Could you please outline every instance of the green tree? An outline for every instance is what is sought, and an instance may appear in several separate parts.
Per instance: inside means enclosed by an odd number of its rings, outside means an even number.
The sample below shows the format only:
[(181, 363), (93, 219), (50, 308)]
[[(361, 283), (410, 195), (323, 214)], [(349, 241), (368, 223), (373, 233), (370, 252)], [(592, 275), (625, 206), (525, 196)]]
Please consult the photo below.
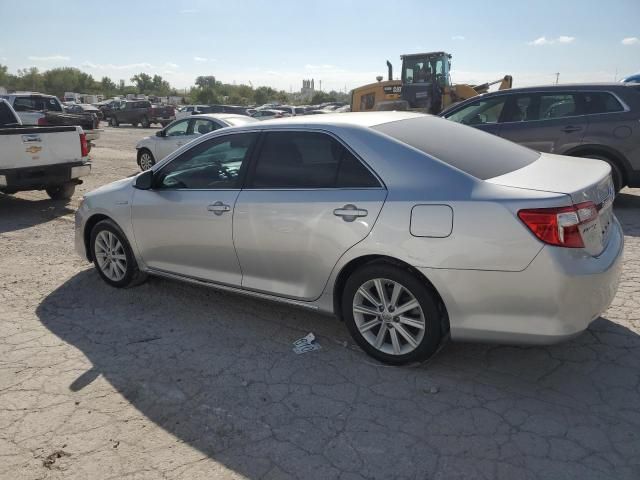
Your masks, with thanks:
[(100, 89), (102, 94), (107, 97), (111, 97), (116, 92), (117, 86), (108, 76), (103, 76), (99, 84)]
[(130, 79), (135, 85), (139, 93), (146, 94), (152, 93), (153, 89), (153, 80), (151, 76), (142, 72), (136, 75), (135, 75)]
[(159, 96), (166, 96), (170, 94), (171, 88), (169, 82), (165, 80), (159, 75), (154, 75), (152, 79), (152, 93)]
[(210, 87), (208, 88), (197, 88), (192, 91), (192, 99), (195, 100), (195, 103), (208, 104), (220, 104), (220, 97), (214, 88)]
[(96, 83), (92, 76), (76, 68), (68, 67), (56, 68), (46, 71), (42, 74), (44, 89), (46, 92), (62, 98), (66, 91), (82, 93), (96, 93)]
[(216, 85), (216, 81), (214, 76), (198, 76), (195, 81), (196, 86), (203, 89), (206, 88), (214, 88)]
[(44, 84), (42, 76), (39, 71), (36, 67), (31, 67), (27, 69), (19, 69), (18, 72), (15, 88), (20, 90), (43, 91), (44, 89)]

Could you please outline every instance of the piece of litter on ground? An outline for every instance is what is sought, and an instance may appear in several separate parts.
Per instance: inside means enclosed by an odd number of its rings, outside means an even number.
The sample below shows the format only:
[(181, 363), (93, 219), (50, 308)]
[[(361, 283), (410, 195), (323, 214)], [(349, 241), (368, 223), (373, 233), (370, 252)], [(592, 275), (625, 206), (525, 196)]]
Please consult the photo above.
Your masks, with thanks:
[(299, 354), (307, 353), (312, 351), (321, 349), (321, 345), (316, 342), (315, 336), (313, 333), (309, 333), (309, 334), (293, 342), (293, 349), (294, 353)]

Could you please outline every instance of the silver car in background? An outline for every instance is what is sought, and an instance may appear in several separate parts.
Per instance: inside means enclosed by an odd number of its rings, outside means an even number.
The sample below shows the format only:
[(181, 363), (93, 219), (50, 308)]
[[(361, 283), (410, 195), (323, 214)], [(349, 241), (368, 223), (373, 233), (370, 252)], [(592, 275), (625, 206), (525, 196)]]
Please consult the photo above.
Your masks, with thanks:
[(199, 114), (176, 120), (161, 130), (157, 131), (155, 136), (145, 137), (136, 144), (137, 156), (137, 162), (142, 170), (147, 170), (160, 160), (180, 147), (201, 136), (222, 128), (253, 123), (258, 121), (245, 115), (233, 114)]
[(76, 214), (76, 249), (84, 258), (93, 261), (100, 276), (113, 287), (128, 287), (142, 281), (148, 274), (205, 285), (338, 315), (343, 320), (356, 342), (369, 354), (384, 362), (396, 364), (422, 360), (433, 354), (443, 339), (531, 343), (552, 343), (581, 333), (610, 304), (616, 292), (622, 264), (623, 234), (612, 210), (614, 191), (607, 163), (539, 153), (469, 127), (435, 117), (407, 112), (338, 113), (277, 120), (212, 132), (173, 153), (150, 170), (100, 188), (86, 195)]

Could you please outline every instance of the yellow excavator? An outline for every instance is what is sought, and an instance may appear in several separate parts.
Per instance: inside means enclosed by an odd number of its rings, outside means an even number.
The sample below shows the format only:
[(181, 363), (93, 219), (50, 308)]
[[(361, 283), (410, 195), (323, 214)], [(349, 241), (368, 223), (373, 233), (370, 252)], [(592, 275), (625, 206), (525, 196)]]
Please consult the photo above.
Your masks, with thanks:
[(393, 80), (393, 68), (391, 63), (387, 60), (388, 78), (385, 82), (382, 76), (377, 77), (377, 82), (359, 87), (352, 91), (351, 111), (411, 110), (437, 114), (451, 105), (480, 94), (488, 92), (489, 87), (499, 83), (499, 90), (512, 88), (512, 78), (509, 74), (498, 80), (478, 85), (460, 84), (451, 85), (450, 77), (451, 55), (445, 52), (431, 52), (417, 54), (401, 55), (402, 71), (400, 80)]

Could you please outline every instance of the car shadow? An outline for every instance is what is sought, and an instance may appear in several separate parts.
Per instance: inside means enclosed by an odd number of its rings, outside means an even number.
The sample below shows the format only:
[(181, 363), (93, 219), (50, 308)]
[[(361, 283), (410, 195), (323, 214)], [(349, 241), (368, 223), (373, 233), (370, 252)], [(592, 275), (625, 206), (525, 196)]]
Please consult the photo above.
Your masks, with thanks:
[[(247, 478), (336, 478), (348, 470), (367, 478), (451, 478), (452, 471), (462, 468), (467, 478), (506, 468), (508, 478), (531, 478), (541, 474), (565, 478), (586, 478), (585, 474), (607, 468), (611, 477), (622, 478), (627, 460), (640, 450), (640, 335), (603, 317), (594, 322), (588, 331), (572, 341), (549, 347), (523, 347), (449, 343), (431, 362), (407, 367), (390, 367), (376, 363), (353, 345), (343, 325), (336, 319), (298, 309), (156, 278), (137, 288), (120, 290), (105, 285), (91, 268), (75, 275), (42, 300), (36, 311), (41, 322), (58, 337), (80, 350), (94, 365), (84, 373), (58, 377), (74, 395), (81, 395), (100, 375), (143, 415), (183, 442)], [(292, 342), (313, 330), (322, 348), (300, 356), (292, 353)], [(567, 455), (584, 456), (584, 461), (568, 461)], [(546, 455), (545, 463), (534, 463)]]
[(33, 200), (16, 197), (0, 193), (0, 233), (15, 231), (31, 227), (40, 224), (45, 223), (60, 217), (74, 213), (75, 210), (70, 207), (67, 201), (44, 199)]

